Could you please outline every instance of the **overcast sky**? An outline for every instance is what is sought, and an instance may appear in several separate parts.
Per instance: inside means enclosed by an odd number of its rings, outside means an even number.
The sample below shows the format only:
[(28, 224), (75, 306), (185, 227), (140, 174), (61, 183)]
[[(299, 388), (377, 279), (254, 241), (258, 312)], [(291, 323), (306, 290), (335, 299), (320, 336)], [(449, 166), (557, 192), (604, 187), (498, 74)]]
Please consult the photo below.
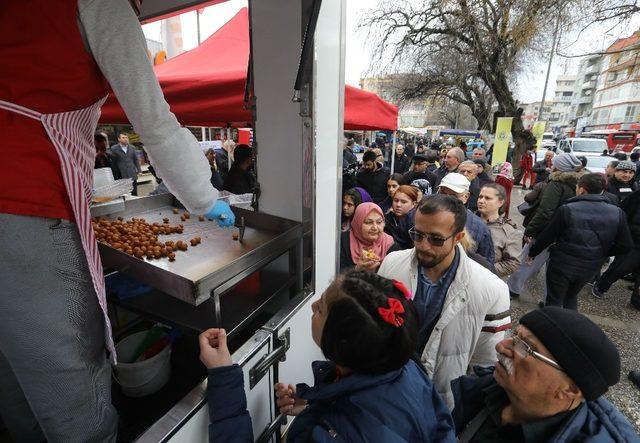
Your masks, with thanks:
[[(378, 60), (371, 60), (371, 51), (366, 42), (366, 33), (356, 30), (359, 19), (377, 0), (347, 0), (347, 26), (345, 77), (346, 84), (357, 86), (360, 78), (372, 64), (379, 64)], [(560, 52), (568, 54), (580, 54), (602, 50), (619, 38), (628, 36), (640, 27), (640, 17), (636, 17), (631, 23), (611, 29), (607, 26), (591, 27), (585, 34), (562, 35)], [(519, 78), (516, 87), (516, 98), (522, 102), (540, 101), (542, 95), (547, 65), (543, 60), (527, 68)], [(202, 41), (214, 32), (247, 4), (246, 0), (231, 0), (208, 8), (200, 15), (201, 29)], [(553, 95), (556, 77), (565, 73), (570, 74), (577, 69), (577, 59), (568, 59), (556, 56), (551, 70), (547, 98)], [(196, 11), (181, 15), (184, 49), (191, 49), (197, 45), (196, 20)], [(160, 27), (159, 22), (143, 26), (147, 38), (160, 40)]]

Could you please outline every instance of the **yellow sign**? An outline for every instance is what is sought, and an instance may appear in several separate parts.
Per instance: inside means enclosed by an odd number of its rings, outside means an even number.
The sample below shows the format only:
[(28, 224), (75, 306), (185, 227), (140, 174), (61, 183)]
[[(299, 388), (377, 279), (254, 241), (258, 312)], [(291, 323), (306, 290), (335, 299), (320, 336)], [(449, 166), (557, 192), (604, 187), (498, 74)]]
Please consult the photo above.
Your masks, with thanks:
[(513, 117), (499, 117), (497, 121), (494, 144), (492, 158), (492, 164), (493, 166), (506, 161), (507, 153), (511, 136), (511, 128)]
[(532, 132), (534, 136), (536, 139), (536, 145), (539, 151), (540, 149), (541, 151), (542, 147), (543, 136), (546, 126), (546, 121), (539, 121), (535, 122), (532, 128)]

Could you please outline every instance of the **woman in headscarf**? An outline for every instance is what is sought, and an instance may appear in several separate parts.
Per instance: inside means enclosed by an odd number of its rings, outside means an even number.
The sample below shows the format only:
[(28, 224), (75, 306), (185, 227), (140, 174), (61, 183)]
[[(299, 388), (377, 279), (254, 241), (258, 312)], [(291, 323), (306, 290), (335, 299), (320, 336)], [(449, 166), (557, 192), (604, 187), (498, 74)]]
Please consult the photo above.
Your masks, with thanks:
[(495, 183), (501, 185), (505, 190), (506, 194), (506, 198), (504, 206), (503, 206), (505, 218), (509, 218), (510, 200), (512, 190), (514, 182), (513, 169), (511, 163), (507, 162), (503, 162), (499, 167), (499, 172), (495, 179)]
[(383, 212), (378, 205), (371, 202), (361, 204), (357, 207), (351, 223), (351, 231), (341, 233), (340, 258), (340, 272), (355, 267), (375, 272), (387, 254), (398, 249), (394, 242), (393, 237), (384, 232), (385, 221)]
[(363, 203), (370, 202), (374, 201), (373, 200), (370, 195), (364, 188), (360, 187), (355, 187), (354, 189), (358, 191), (359, 194), (360, 192), (361, 199)]

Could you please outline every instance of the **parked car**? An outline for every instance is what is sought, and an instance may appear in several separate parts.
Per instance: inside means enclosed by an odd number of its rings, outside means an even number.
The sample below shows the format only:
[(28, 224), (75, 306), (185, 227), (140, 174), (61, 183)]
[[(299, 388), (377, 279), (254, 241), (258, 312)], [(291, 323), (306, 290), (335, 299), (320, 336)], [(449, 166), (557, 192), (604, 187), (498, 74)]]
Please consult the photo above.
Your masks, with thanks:
[(567, 138), (559, 141), (556, 150), (557, 153), (566, 152), (571, 152), (577, 155), (594, 156), (601, 155), (605, 152), (609, 152), (606, 140), (590, 138)]
[(605, 174), (606, 166), (612, 161), (616, 160), (616, 158), (609, 156), (587, 156), (587, 163), (586, 167), (590, 172), (597, 173)]
[(555, 138), (554, 133), (550, 132), (546, 132), (543, 134), (542, 143), (542, 148), (547, 150), (552, 149), (550, 150), (555, 150), (556, 146), (557, 146)]

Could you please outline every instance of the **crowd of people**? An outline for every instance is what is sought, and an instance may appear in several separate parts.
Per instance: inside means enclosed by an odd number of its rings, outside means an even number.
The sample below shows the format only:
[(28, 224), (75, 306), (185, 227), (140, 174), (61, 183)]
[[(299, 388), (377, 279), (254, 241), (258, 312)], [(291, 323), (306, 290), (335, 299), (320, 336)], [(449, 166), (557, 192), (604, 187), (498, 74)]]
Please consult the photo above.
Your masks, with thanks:
[[(222, 144), (222, 149), (208, 148), (205, 153), (211, 172), (211, 185), (219, 191), (228, 191), (236, 195), (251, 193), (259, 194), (260, 188), (255, 175), (253, 149), (245, 144), (237, 144), (232, 140), (225, 140)], [(94, 135), (94, 143), (96, 151), (94, 168), (111, 168), (115, 180), (132, 178), (133, 188), (132, 195), (137, 196), (138, 176), (142, 171), (136, 147), (130, 144), (128, 134), (124, 132), (119, 133), (117, 137), (118, 142), (109, 148), (107, 133), (97, 131)], [(156, 195), (171, 192), (151, 164), (148, 169), (154, 177), (158, 186), (149, 194)], [(139, 151), (144, 155), (144, 151)]]
[[(591, 280), (595, 291), (606, 291), (614, 280), (637, 270), (640, 262), (640, 191), (634, 191), (618, 202), (602, 175), (586, 171), (582, 161), (570, 153), (545, 153), (544, 160), (528, 162), (531, 172), (521, 184), (531, 192), (518, 210), (527, 214), (524, 233), (509, 219), (506, 211), (514, 178), (511, 165), (506, 162), (491, 170), (483, 149), (474, 150), (470, 157), (458, 147), (448, 146), (441, 151), (397, 145), (393, 168), (373, 149), (365, 152), (361, 169), (347, 162), (354, 157), (350, 144), (345, 144), (345, 174), (353, 174), (351, 186), (343, 192), (339, 275), (313, 307), (312, 336), (328, 361), (313, 363), (315, 386), (278, 383), (275, 388), (280, 413), (296, 417), (286, 434), (286, 441), (565, 442), (640, 442), (634, 427), (603, 395), (620, 380), (620, 356), (617, 348), (599, 326), (577, 311), (577, 292)], [(241, 369), (230, 360), (225, 330), (211, 329), (200, 335), (201, 359), (209, 371), (210, 441), (253, 441), (251, 418), (247, 411)], [(510, 305), (526, 281), (546, 262), (547, 294), (541, 306), (521, 317), (517, 325), (512, 325)], [(598, 273), (610, 255), (616, 258), (603, 275)], [(627, 171), (627, 164), (613, 171)], [(618, 173), (618, 181), (628, 176)]]
[[(342, 223), (341, 270), (357, 267), (376, 271), (389, 252), (415, 248), (410, 233), (414, 229), (417, 209), (425, 197), (434, 194), (450, 195), (462, 202), (467, 212), (463, 245), (469, 256), (507, 282), (511, 298), (519, 297), (527, 281), (545, 271), (545, 286), (541, 304), (577, 309), (577, 295), (586, 284), (593, 285), (592, 294), (601, 299), (615, 281), (621, 278), (633, 279), (635, 283), (630, 299), (633, 307), (640, 309), (639, 276), (640, 272), (638, 228), (639, 177), (640, 169), (638, 152), (629, 157), (623, 152), (616, 152), (604, 174), (591, 173), (586, 166), (586, 159), (570, 153), (545, 152), (540, 161), (535, 146), (523, 152), (517, 177), (511, 164), (506, 161), (491, 167), (485, 149), (466, 150), (466, 146), (419, 144), (397, 144), (392, 160), (389, 143), (377, 141), (389, 158), (386, 162), (378, 147), (364, 151), (360, 170), (350, 141), (344, 145), (343, 159), (345, 166)], [(512, 189), (516, 186), (529, 191), (517, 209), (525, 217), (520, 228), (509, 216)], [(354, 218), (360, 203), (374, 203), (382, 224), (363, 226), (369, 214)], [(610, 256), (615, 259), (602, 275), (601, 268), (610, 261)], [(372, 211), (372, 205), (368, 205), (359, 212)]]

